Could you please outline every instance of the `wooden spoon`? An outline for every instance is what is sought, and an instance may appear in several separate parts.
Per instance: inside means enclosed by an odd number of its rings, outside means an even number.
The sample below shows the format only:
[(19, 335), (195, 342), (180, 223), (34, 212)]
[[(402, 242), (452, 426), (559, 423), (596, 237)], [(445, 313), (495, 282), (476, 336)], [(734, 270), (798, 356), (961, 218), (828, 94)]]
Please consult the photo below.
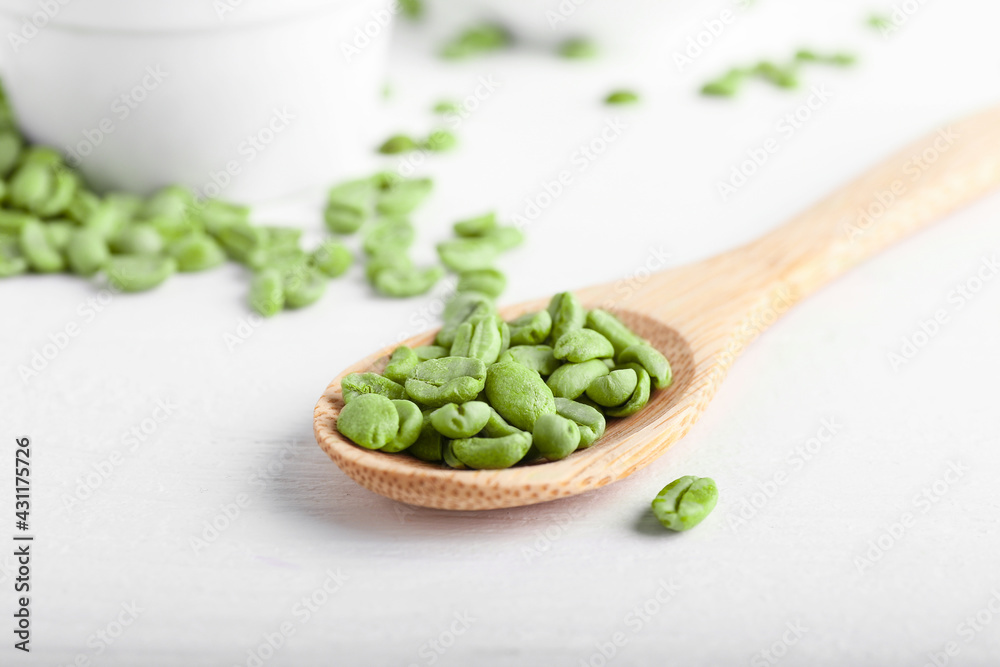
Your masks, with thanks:
[[(314, 428), (317, 442), (336, 464), (354, 480), (377, 493), (413, 505), (456, 510), (477, 510), (527, 505), (582, 493), (624, 478), (659, 457), (667, 447), (685, 435), (705, 409), (738, 353), (797, 301), (886, 246), (1000, 185), (1000, 109), (994, 109), (947, 127), (916, 142), (788, 224), (743, 247), (699, 263), (655, 274), (630, 293), (622, 294), (620, 285), (599, 285), (576, 292), (585, 306), (608, 308), (669, 358), (676, 378), (670, 388), (654, 393), (647, 407), (629, 418), (609, 421), (606, 435), (595, 445), (561, 460), (492, 471), (453, 470), (445, 466), (360, 448), (339, 435), (335, 427), (342, 401), (340, 381), (348, 373), (382, 369), (395, 346), (387, 347), (348, 368), (330, 384), (314, 409)], [(500, 310), (506, 320), (547, 305), (547, 297)], [(431, 344), (436, 332), (428, 332), (405, 341), (410, 346)]]

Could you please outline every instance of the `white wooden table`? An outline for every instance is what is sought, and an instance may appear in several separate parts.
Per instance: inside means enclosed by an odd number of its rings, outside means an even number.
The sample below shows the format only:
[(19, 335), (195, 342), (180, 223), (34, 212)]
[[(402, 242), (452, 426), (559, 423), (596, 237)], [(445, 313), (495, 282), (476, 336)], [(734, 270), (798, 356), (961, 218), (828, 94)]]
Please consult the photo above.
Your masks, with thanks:
[[(996, 195), (907, 241), (798, 306), (745, 352), (702, 421), (660, 461), (623, 482), (582, 497), (522, 509), (460, 514), (402, 506), (356, 486), (329, 462), (311, 439), (312, 406), (334, 373), (374, 347), (433, 325), (437, 296), (395, 302), (372, 296), (356, 269), (314, 307), (251, 327), (244, 301), (248, 279), (238, 267), (176, 278), (154, 293), (101, 300), (99, 287), (60, 275), (0, 281), (0, 432), (3, 438), (0, 550), (0, 665), (738, 665), (994, 665), (1000, 662), (1000, 423), (996, 378), (1000, 376), (1000, 197)], [(439, 187), (417, 218), (423, 259), (456, 219), (496, 207), (505, 216), (524, 215), (562, 170), (571, 182), (527, 227), (528, 243), (502, 261), (510, 276), (507, 303), (605, 280), (641, 281), (644, 271), (700, 259), (761, 235), (925, 130), (997, 101), (1000, 6), (976, 0), (924, 4), (886, 40), (862, 23), (879, 3), (766, 1), (741, 16), (692, 66), (679, 73), (671, 57), (722, 5), (708, 4), (645, 60), (578, 64), (526, 52), (446, 67), (423, 55), (429, 45), (404, 35), (394, 53), (390, 128), (422, 132), (434, 126), (427, 109), (441, 97), (484, 99), (458, 128), (462, 149), (422, 166)], [(701, 81), (739, 62), (788, 54), (800, 45), (856, 51), (862, 59), (854, 70), (810, 68), (796, 93), (754, 86), (734, 102), (705, 101), (694, 93)], [(13, 438), (32, 438), (32, 653), (13, 650)], [(683, 474), (712, 475), (722, 491), (718, 509), (697, 531), (667, 535), (648, 514), (649, 502), (662, 485)], [(259, 219), (320, 229), (314, 197), (260, 207)], [(717, 184), (769, 137), (780, 147), (726, 202)], [(640, 107), (616, 110), (598, 104), (606, 91), (623, 84), (643, 92)], [(76, 332), (27, 380), (18, 372), (72, 325)], [(608, 129), (606, 149), (591, 161), (578, 152)], [(791, 133), (779, 123), (796, 111), (806, 118)]]

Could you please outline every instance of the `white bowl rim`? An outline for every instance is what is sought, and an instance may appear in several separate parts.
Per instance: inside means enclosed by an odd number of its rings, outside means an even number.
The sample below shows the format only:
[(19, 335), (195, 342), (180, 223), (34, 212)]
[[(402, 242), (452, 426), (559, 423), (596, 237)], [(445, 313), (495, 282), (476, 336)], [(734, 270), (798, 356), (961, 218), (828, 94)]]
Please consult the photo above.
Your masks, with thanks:
[(199, 32), (215, 32), (232, 29), (271, 26), (337, 10), (369, 7), (372, 12), (399, 5), (394, 0), (236, 0), (0, 0), (0, 16), (16, 24), (15, 33), (20, 28), (42, 30), (47, 28), (83, 32), (146, 34), (150, 35)]

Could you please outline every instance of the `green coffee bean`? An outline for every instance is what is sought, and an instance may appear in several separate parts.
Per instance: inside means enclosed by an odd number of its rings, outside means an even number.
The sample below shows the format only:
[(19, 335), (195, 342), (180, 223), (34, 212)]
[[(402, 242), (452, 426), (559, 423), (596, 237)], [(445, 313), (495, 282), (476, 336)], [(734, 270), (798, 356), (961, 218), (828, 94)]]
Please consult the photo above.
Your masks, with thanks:
[(455, 294), (447, 303), (443, 313), (443, 325), (436, 337), (436, 343), (444, 347), (450, 348), (453, 343), (459, 326), (467, 321), (495, 314), (496, 310), (493, 301), (486, 295), (475, 292), (463, 292)]
[(212, 199), (202, 202), (200, 209), (200, 218), (205, 229), (213, 235), (226, 226), (249, 223), (250, 215), (250, 207), (216, 199)]
[(561, 366), (552, 373), (548, 379), (547, 383), (554, 396), (571, 399), (575, 399), (585, 392), (595, 378), (610, 374), (609, 367), (601, 360), (596, 359), (578, 363), (568, 363)]
[(598, 50), (595, 44), (588, 40), (580, 38), (571, 38), (561, 43), (558, 48), (558, 52), (562, 57), (570, 59), (590, 59), (598, 55)]
[(168, 247), (168, 254), (176, 260), (178, 270), (182, 272), (193, 272), (205, 270), (219, 266), (226, 261), (225, 252), (213, 238), (202, 232), (198, 232), (172, 242)]
[(94, 274), (101, 270), (110, 258), (110, 253), (106, 242), (103, 236), (99, 231), (84, 227), (74, 231), (66, 251), (67, 259), (71, 270), (78, 275), (89, 276)]
[(463, 463), (473, 469), (503, 469), (511, 467), (523, 459), (531, 446), (532, 438), (531, 433), (520, 433), (497, 438), (468, 438), (455, 440), (451, 443), (455, 457)]
[(399, 177), (389, 179), (381, 178), (382, 182), (376, 197), (376, 210), (383, 215), (405, 215), (410, 213), (418, 207), (429, 195), (433, 188), (433, 182), (429, 179), (403, 179)]
[(442, 263), (451, 270), (459, 273), (490, 268), (494, 264), (500, 253), (500, 249), (494, 244), (481, 238), (459, 238), (437, 244), (437, 250)]
[(16, 207), (38, 214), (40, 208), (45, 206), (52, 194), (55, 183), (55, 175), (49, 165), (38, 162), (24, 162), (16, 171), (8, 183), (8, 200)]
[(437, 462), (442, 460), (443, 456), (443, 438), (433, 427), (429, 419), (429, 413), (424, 413), (424, 420), (420, 434), (414, 444), (407, 450), (409, 454), (420, 460), (427, 462)]
[(554, 354), (556, 358), (574, 363), (578, 363), (600, 358), (610, 358), (614, 356), (614, 349), (611, 343), (604, 336), (590, 329), (581, 328), (568, 331), (557, 339), (554, 346)]
[(405, 218), (393, 217), (380, 220), (367, 231), (363, 243), (363, 249), (369, 255), (374, 255), (383, 250), (390, 247), (400, 250), (407, 250), (412, 244), (415, 237), (415, 230), (411, 222)]
[(542, 376), (548, 376), (561, 366), (561, 362), (555, 358), (552, 348), (546, 345), (519, 345), (510, 347), (507, 351), (498, 358), (498, 362), (516, 362), (538, 373)]
[(528, 451), (519, 463), (531, 463), (539, 460), (543, 458), (540, 451), (538, 449), (533, 443), (529, 448)]
[(586, 396), (599, 405), (606, 407), (614, 407), (624, 405), (634, 394), (638, 381), (638, 375), (634, 370), (626, 368), (612, 371), (607, 375), (594, 379), (586, 390)]
[(318, 271), (313, 269), (306, 269), (285, 276), (284, 284), (285, 300), (286, 307), (294, 309), (304, 307), (313, 304), (321, 298), (327, 289), (327, 278)]
[(284, 281), (280, 272), (275, 269), (266, 269), (255, 274), (251, 283), (249, 301), (252, 308), (264, 317), (270, 317), (283, 309), (285, 301)]
[(87, 228), (92, 229), (101, 234), (106, 241), (114, 238), (132, 221), (131, 200), (110, 195), (98, 203), (96, 207), (86, 216), (82, 223)]
[(550, 334), (552, 329), (552, 317), (546, 309), (538, 312), (525, 314), (510, 322), (511, 334), (511, 345), (516, 346), (542, 344)]
[(13, 237), (0, 237), (0, 278), (8, 277), (25, 273), (29, 267), (28, 261), (22, 254), (19, 241)]
[(557, 414), (576, 423), (580, 432), (580, 439), (579, 448), (583, 449), (589, 447), (603, 436), (606, 428), (606, 419), (599, 409), (567, 398), (556, 397), (555, 402)]
[(65, 265), (62, 257), (58, 250), (52, 245), (45, 231), (44, 225), (37, 220), (33, 219), (22, 226), (19, 237), (21, 250), (32, 270), (39, 272), (48, 273), (62, 271)]
[(327, 204), (324, 215), (325, 224), (330, 231), (337, 234), (352, 234), (358, 230), (364, 222), (368, 220), (372, 214), (377, 187), (372, 179), (363, 179), (343, 183), (329, 189)]
[(609, 105), (618, 105), (635, 104), (640, 100), (639, 95), (633, 91), (627, 90), (617, 90), (607, 95), (604, 102)]
[(389, 270), (400, 272), (408, 271), (413, 269), (413, 263), (410, 257), (404, 252), (392, 246), (379, 249), (375, 255), (369, 257), (365, 266), (366, 279), (374, 285), (376, 278), (382, 271)]
[(111, 257), (108, 261), (105, 269), (112, 286), (124, 292), (135, 292), (144, 291), (158, 286), (176, 272), (176, 262), (173, 258), (143, 255), (120, 255)]
[(310, 257), (314, 266), (330, 278), (335, 278), (345, 273), (353, 263), (353, 256), (350, 250), (343, 244), (333, 240), (326, 240), (312, 252)]
[(72, 235), (75, 229), (77, 229), (76, 225), (67, 220), (49, 220), (44, 225), (45, 232), (50, 245), (58, 251), (64, 252), (68, 246)]
[(396, 134), (385, 140), (378, 148), (378, 152), (387, 155), (401, 154), (413, 151), (419, 147), (417, 142), (408, 135)]
[(457, 137), (451, 132), (447, 130), (439, 128), (431, 133), (422, 143), (420, 147), (433, 152), (446, 152), (454, 149), (458, 143)]
[(264, 245), (272, 250), (289, 249), (298, 249), (301, 241), (302, 233), (302, 229), (280, 226), (262, 226), (259, 228), (264, 234)]
[(477, 238), (492, 245), (501, 251), (510, 250), (522, 244), (524, 240), (524, 234), (518, 228), (511, 226), (498, 226), (493, 229), (485, 232)]
[(443, 440), (442, 449), (442, 458), (446, 465), (454, 469), (465, 470), (470, 469), (455, 456), (453, 446), (453, 441), (449, 440)]
[(459, 275), (456, 289), (459, 293), (472, 291), (481, 293), (493, 298), (499, 297), (506, 287), (506, 278), (503, 273), (493, 267), (462, 272)]
[(436, 359), (448, 356), (449, 350), (444, 347), (433, 345), (428, 346), (419, 346), (413, 349), (419, 361), (426, 361), (432, 359)]
[(836, 53), (825, 57), (821, 56), (818, 62), (840, 66), (849, 66), (854, 64), (858, 61), (855, 55), (848, 53)]
[(418, 438), (422, 430), (424, 419), (420, 410), (413, 402), (406, 400), (393, 400), (391, 401), (397, 412), (399, 422), (398, 431), (391, 441), (379, 450), (386, 453), (397, 453), (410, 447)]
[(507, 422), (517, 428), (530, 432), (536, 420), (543, 414), (556, 412), (552, 393), (539, 374), (515, 362), (494, 363), (488, 370), (485, 385), (486, 396), (490, 403)]
[(101, 199), (94, 193), (82, 187), (78, 187), (74, 193), (73, 198), (67, 207), (65, 213), (66, 217), (79, 224), (85, 224), (87, 220), (101, 205)]
[(267, 226), (257, 227), (239, 224), (216, 236), (233, 258), (256, 270), (267, 268), (277, 268), (285, 271), (304, 272), (309, 257), (299, 246), (301, 230), (284, 227)]
[(384, 371), (384, 376), (395, 382), (402, 384), (412, 373), (420, 360), (416, 352), (412, 349), (402, 344), (394, 350)]
[(453, 225), (454, 233), (460, 237), (479, 237), (491, 231), (497, 227), (496, 215), (493, 211), (477, 217), (457, 222)]
[(502, 330), (503, 322), (495, 314), (466, 322), (459, 326), (450, 352), (451, 356), (460, 357), (470, 357), (479, 359), (488, 366), (496, 361), (500, 354), (503, 341)]
[(464, 403), (475, 399), (484, 387), (487, 375), (485, 363), (478, 359), (455, 357), (446, 357), (422, 362), (416, 366), (411, 377), (405, 381), (405, 389), (410, 398), (423, 405), (434, 408), (440, 407), (448, 403)]
[(158, 255), (164, 250), (164, 239), (152, 224), (130, 224), (110, 240), (110, 246), (112, 251), (119, 254), (138, 255)]
[(432, 110), (433, 112), (441, 115), (456, 114), (462, 110), (462, 106), (458, 103), (450, 100), (442, 100), (434, 104)]
[(399, 4), (402, 14), (408, 19), (413, 20), (417, 20), (423, 17), (425, 8), (422, 0), (400, 0)]
[(327, 277), (322, 271), (311, 262), (308, 254), (300, 248), (265, 247), (254, 250), (247, 258), (246, 265), (253, 270), (261, 270), (267, 268), (276, 268), (285, 275), (296, 273), (304, 273), (309, 270)]
[(718, 492), (715, 482), (709, 478), (700, 478), (692, 476), (684, 476), (672, 482), (663, 488), (652, 502), (652, 511), (663, 526), (673, 531), (683, 531), (693, 528), (706, 518), (716, 506), (718, 498)]
[(141, 197), (135, 194), (126, 192), (111, 192), (106, 194), (102, 202), (110, 207), (121, 217), (127, 221), (136, 218), (142, 208), (144, 201)]
[(482, 431), (483, 436), (489, 438), (498, 438), (516, 434), (524, 433), (523, 431), (514, 427), (507, 423), (499, 413), (490, 405), (490, 415), (488, 420)]
[(63, 214), (73, 201), (76, 192), (80, 186), (79, 176), (63, 167), (55, 173), (53, 188), (49, 198), (42, 204), (36, 208), (35, 212), (42, 217), (47, 218)]
[(456, 357), (445, 357), (438, 359), (432, 359), (419, 363), (414, 369), (411, 379), (426, 382), (440, 387), (453, 380), (470, 377), (485, 382), (486, 376), (486, 365), (479, 359)]
[(702, 95), (712, 96), (731, 97), (737, 94), (746, 77), (746, 73), (741, 68), (733, 68), (717, 79), (707, 82), (701, 89)]
[(139, 217), (147, 219), (161, 217), (177, 219), (183, 219), (189, 217), (196, 209), (196, 204), (193, 192), (182, 186), (173, 185), (162, 188), (146, 201), (141, 210)]
[(49, 147), (34, 145), (25, 150), (21, 157), (21, 165), (41, 165), (49, 167), (58, 167), (62, 166), (63, 159), (60, 153), (54, 149)]
[(374, 277), (373, 284), (377, 291), (384, 295), (398, 298), (415, 296), (426, 293), (431, 290), (444, 275), (444, 271), (439, 267), (433, 266), (428, 268), (414, 269), (385, 268), (377, 272)]
[(535, 423), (532, 433), (532, 443), (543, 457), (551, 461), (561, 460), (576, 450), (581, 440), (581, 432), (576, 423), (555, 413), (541, 415)]
[(624, 349), (632, 345), (641, 344), (645, 342), (635, 334), (615, 316), (609, 312), (601, 309), (594, 309), (588, 312), (586, 320), (586, 327), (599, 333), (612, 343), (616, 355), (620, 354)]
[(644, 407), (648, 403), (650, 396), (650, 377), (643, 367), (637, 364), (630, 363), (625, 366), (634, 371), (637, 377), (637, 382), (636, 387), (632, 394), (625, 403), (617, 407), (607, 409), (608, 416), (615, 417), (626, 417), (636, 413)]
[(489, 24), (484, 24), (466, 30), (447, 43), (441, 52), (441, 56), (448, 59), (464, 59), (504, 48), (512, 43), (513, 39), (509, 32), (501, 26)]
[(583, 328), (587, 313), (575, 295), (570, 292), (564, 292), (554, 296), (547, 309), (552, 320), (551, 340), (555, 342), (569, 331)]
[(454, 439), (469, 438), (480, 432), (486, 425), (490, 419), (491, 409), (486, 403), (479, 401), (472, 401), (460, 404), (447, 404), (431, 412), (430, 417), (433, 428), (446, 437)]
[(631, 345), (623, 351), (618, 358), (619, 364), (623, 365), (634, 362), (642, 366), (649, 374), (655, 389), (663, 389), (669, 387), (672, 383), (672, 372), (669, 362), (663, 354), (648, 344)]
[(500, 354), (506, 353), (510, 346), (510, 326), (504, 321), (500, 319), (500, 329), (501, 339)]
[(493, 300), (481, 293), (470, 292), (454, 294), (446, 303), (442, 317), (446, 324), (451, 323), (456, 326), (470, 319), (495, 314), (495, 308)]
[(22, 227), (27, 223), (39, 220), (35, 216), (24, 212), (7, 210), (0, 209), (0, 233), (16, 234), (20, 234)]
[(822, 55), (808, 51), (800, 51), (795, 54), (795, 59), (810, 62), (823, 63), (827, 65), (837, 65), (841, 67), (845, 67), (852, 65), (858, 61), (857, 57), (853, 54), (849, 53), (835, 53), (828, 55)]
[(355, 397), (341, 409), (337, 422), (337, 427), (340, 433), (361, 447), (373, 450), (383, 448), (391, 443), (399, 431), (399, 416), (396, 407), (390, 399), (378, 394), (364, 394)]
[(6, 177), (16, 165), (21, 154), (23, 146), (23, 141), (19, 133), (5, 128), (0, 134), (0, 177)]
[(779, 87), (784, 88), (794, 88), (798, 87), (797, 71), (795, 65), (783, 66), (767, 61), (761, 61), (751, 72), (757, 75)]
[(153, 227), (159, 234), (163, 240), (168, 242), (181, 240), (191, 235), (200, 234), (204, 234), (204, 229), (200, 219), (190, 218), (172, 218), (163, 216), (146, 220), (143, 224), (147, 224)]
[(350, 403), (356, 396), (372, 393), (378, 394), (393, 400), (402, 400), (407, 398), (404, 386), (375, 373), (365, 372), (367, 373), (353, 373), (344, 377), (341, 383), (342, 393), (345, 403)]

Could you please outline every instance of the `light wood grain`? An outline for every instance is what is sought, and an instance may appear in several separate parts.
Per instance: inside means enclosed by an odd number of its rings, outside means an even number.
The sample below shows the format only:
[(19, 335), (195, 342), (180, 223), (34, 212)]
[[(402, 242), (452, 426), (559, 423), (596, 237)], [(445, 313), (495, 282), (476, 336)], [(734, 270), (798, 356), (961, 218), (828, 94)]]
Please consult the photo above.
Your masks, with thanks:
[[(799, 300), (887, 246), (992, 190), (1000, 183), (1000, 110), (993, 109), (928, 135), (898, 153), (781, 228), (748, 245), (706, 261), (656, 274), (632, 292), (623, 294), (619, 285), (599, 285), (577, 291), (586, 306), (610, 309), (670, 358), (676, 378), (671, 388), (655, 393), (646, 409), (624, 420), (610, 420), (606, 436), (596, 445), (557, 462), (521, 466), (501, 471), (458, 471), (406, 457), (363, 450), (338, 435), (335, 425), (342, 404), (340, 382), (347, 373), (382, 368), (392, 348), (383, 349), (343, 371), (329, 386), (315, 407), (314, 428), (318, 444), (352, 479), (378, 493), (409, 504), (453, 510), (476, 510), (526, 505), (586, 492), (623, 478), (654, 460), (687, 432), (704, 411), (735, 358), (757, 336)], [(545, 306), (545, 299), (502, 309), (505, 318)], [(406, 340), (409, 346), (429, 344), (434, 331)]]

